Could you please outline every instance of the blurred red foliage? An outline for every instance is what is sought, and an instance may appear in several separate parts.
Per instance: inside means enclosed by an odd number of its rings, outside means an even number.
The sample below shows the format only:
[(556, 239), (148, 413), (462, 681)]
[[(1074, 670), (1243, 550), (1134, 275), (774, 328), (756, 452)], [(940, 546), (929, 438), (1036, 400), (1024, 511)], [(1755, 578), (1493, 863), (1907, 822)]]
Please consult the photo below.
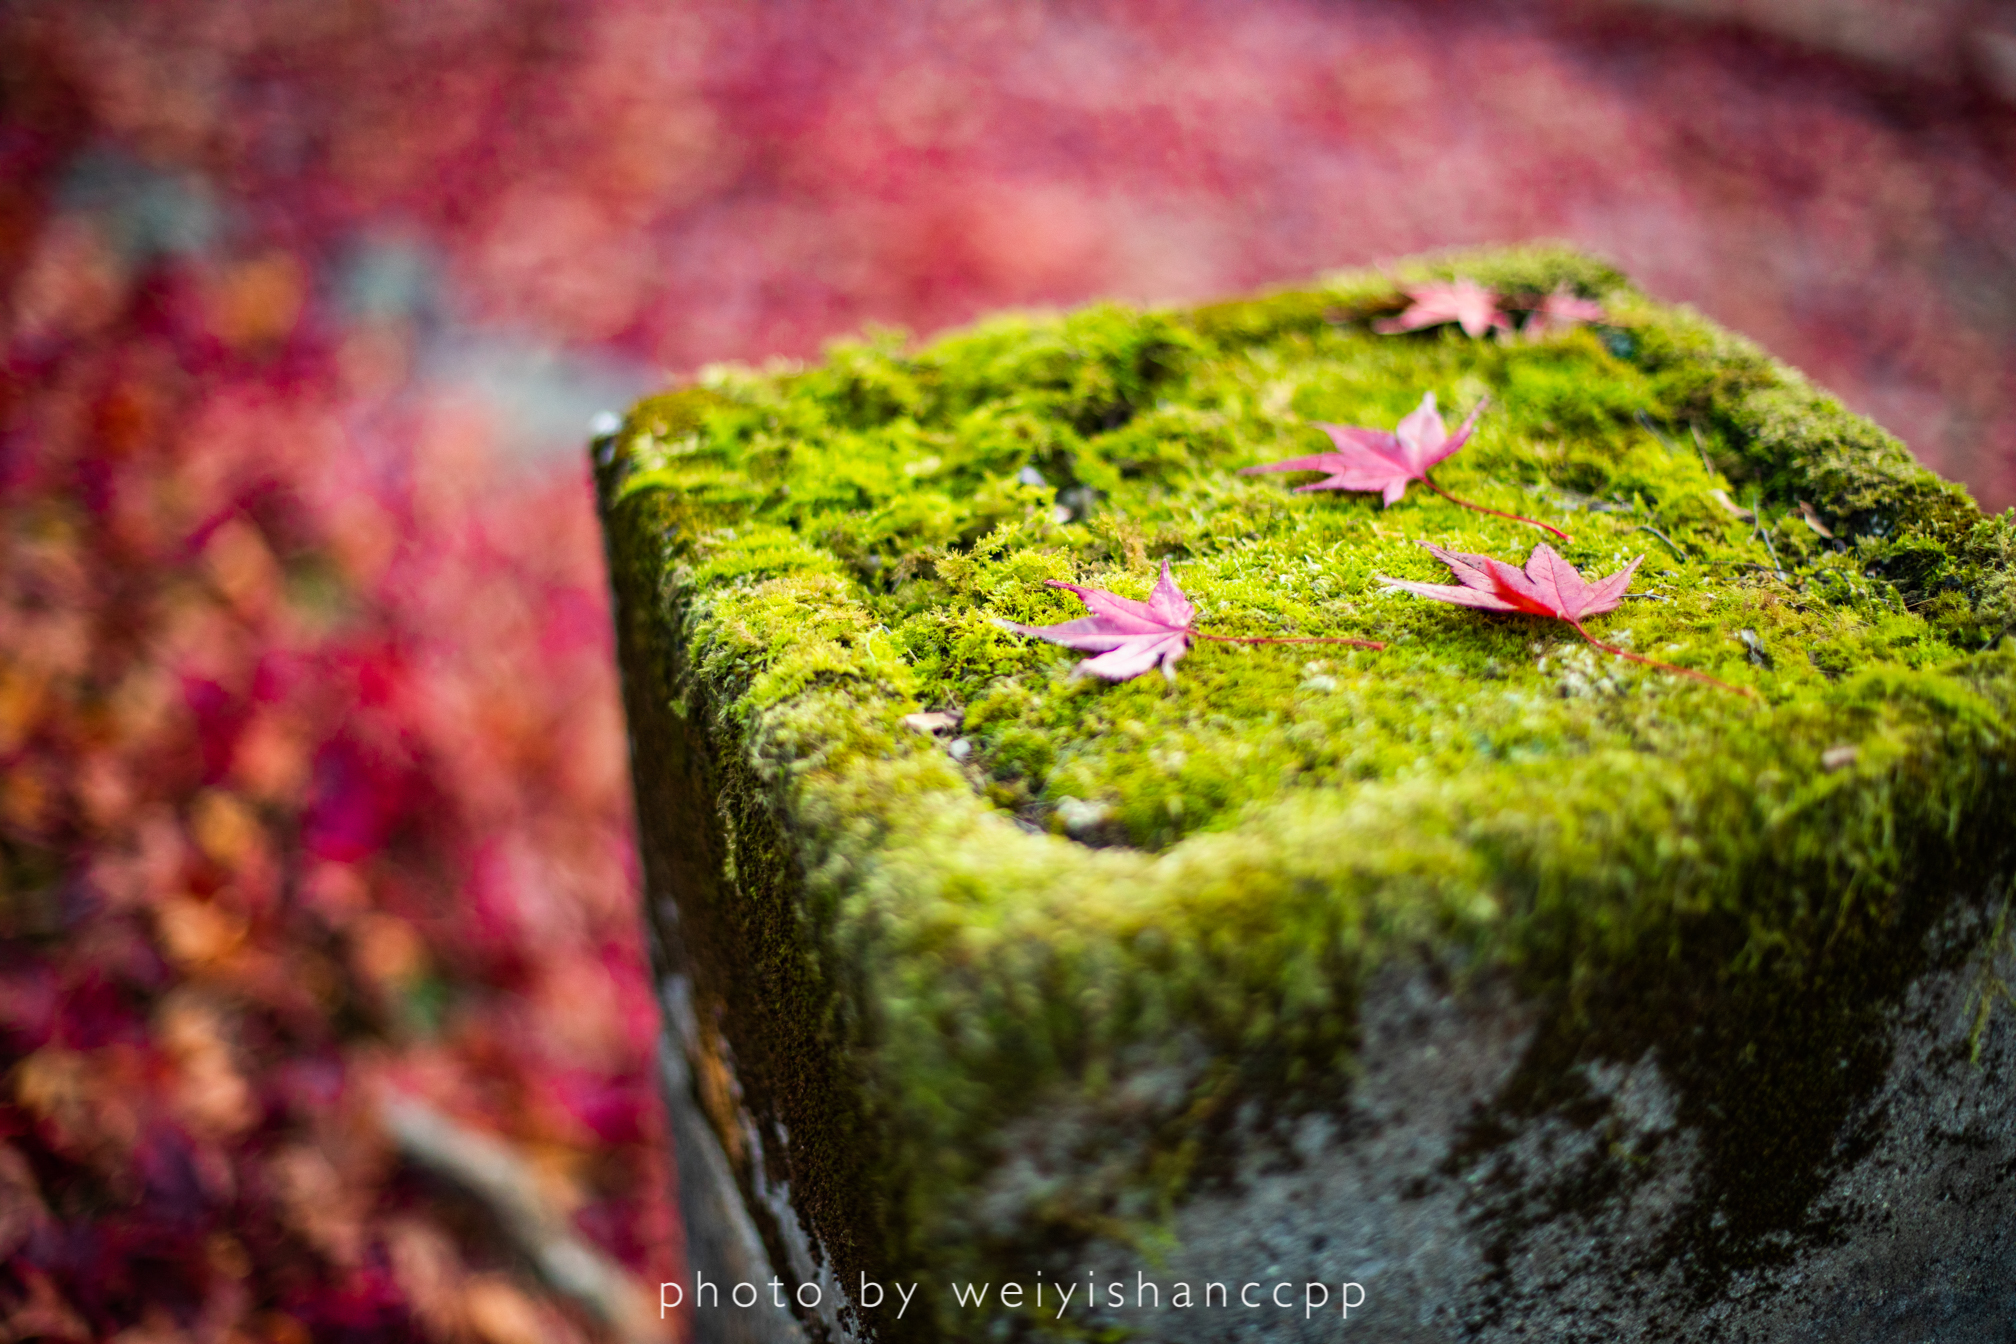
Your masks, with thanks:
[[(10, 351), (0, 579), (0, 754), (6, 950), (0, 965), (0, 1019), (12, 1084), (0, 1115), (0, 1173), (14, 1185), (0, 1232), (23, 1310), (72, 1312), (68, 1335), (96, 1338), (157, 1315), (200, 1338), (360, 1329), (395, 1338), (467, 1312), (462, 1296), (505, 1290), (461, 1260), (426, 1192), (395, 1167), (374, 1117), (381, 1091), (393, 1087), (517, 1144), (582, 1229), (641, 1271), (675, 1268), (650, 1058), (654, 1016), (641, 968), (622, 751), (598, 552), (580, 473), (498, 487), (451, 415), (403, 431), (404, 459), (361, 453), (334, 350), (214, 305), (243, 275), (194, 267), (52, 303), (36, 351)], [(528, 1305), (545, 1339), (572, 1332)]]
[[(1626, 0), (1347, 0), (830, 3), (462, 1), (193, 0), (16, 5), (9, 67), (36, 74), (14, 152), (45, 153), (50, 121), (65, 121), (73, 145), (112, 145), (154, 167), (199, 180), (241, 215), (240, 234), (288, 249), (318, 278), (352, 238), (393, 227), (436, 247), (463, 313), (683, 369), (706, 360), (805, 353), (867, 319), (931, 330), (1001, 304), (1202, 296), (1432, 247), (1559, 234), (1611, 254), (1662, 297), (1695, 302), (1833, 385), (1995, 506), (2016, 501), (2016, 121), (2010, 105), (1928, 77), (1652, 16), (1691, 8)], [(1914, 8), (1897, 0), (1746, 0), (1748, 17), (1861, 13), (1858, 42), (1924, 43), (1921, 27), (1862, 15)], [(307, 308), (333, 308), (331, 286), (309, 279)]]
[(275, 241), (182, 256), (124, 254), (101, 216), (57, 208), (64, 153), (17, 130), (8, 203), (9, 328), (0, 398), (0, 937), (0, 1046), (7, 1069), (0, 1128), (0, 1338), (438, 1338), (567, 1339), (596, 1329), (517, 1283), (506, 1248), (467, 1235), (455, 1202), (394, 1156), (377, 1117), (386, 1094), (416, 1096), (523, 1154), (545, 1197), (592, 1240), (648, 1278), (679, 1266), (651, 1063), (655, 1018), (642, 968), (623, 751), (598, 546), (582, 470), (499, 479), (480, 414), (446, 401), (400, 402), (397, 381), (359, 387), (375, 332), (314, 321), (314, 263)]
[[(85, 5), (22, 0), (0, 24), (0, 1056), (0, 1337), (564, 1339), (603, 1328), (540, 1291), (386, 1140), (374, 1109), (389, 1090), (511, 1142), (579, 1232), (652, 1282), (680, 1264), (650, 1066), (654, 1017), (636, 916), (624, 760), (598, 547), (578, 453), (580, 383), (636, 391), (639, 367), (794, 353), (867, 319), (931, 329), (1001, 304), (1202, 296), (1422, 248), (1553, 233), (1609, 251), (1663, 297), (1689, 299), (1807, 367), (1997, 505), (2016, 498), (2016, 218), (2007, 109), (1727, 33), (1588, 19), (1589, 6), (1351, 0), (663, 4), (637, 0), (135, 0)], [(537, 358), (499, 363), (506, 336)]]

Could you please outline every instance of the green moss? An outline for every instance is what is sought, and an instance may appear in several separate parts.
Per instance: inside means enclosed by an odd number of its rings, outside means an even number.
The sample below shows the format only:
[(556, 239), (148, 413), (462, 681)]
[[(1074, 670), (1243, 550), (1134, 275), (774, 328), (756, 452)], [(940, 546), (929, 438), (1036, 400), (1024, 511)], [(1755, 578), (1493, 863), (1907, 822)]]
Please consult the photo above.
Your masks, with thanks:
[[(749, 1110), (779, 1136), (821, 1134), (824, 1162), (796, 1151), (782, 1171), (842, 1274), (912, 1265), (933, 1282), (1079, 1234), (1142, 1234), (1182, 1188), (1204, 1137), (1237, 1098), (1317, 1101), (1348, 1084), (1355, 988), (1372, 961), (1423, 944), (1516, 972), (1534, 994), (1558, 997), (1616, 967), (1713, 947), (1708, 974), (1800, 982), (1909, 923), (1915, 866), (1951, 863), (2010, 796), (2013, 528), (1913, 463), (1899, 444), (1735, 337), (1643, 298), (1600, 263), (1544, 249), (1442, 259), (1398, 274), (1459, 274), (1536, 294), (1565, 283), (1604, 300), (1608, 323), (1536, 343), (1371, 334), (1368, 321), (1403, 302), (1384, 275), (1178, 313), (1113, 309), (996, 321), (914, 350), (891, 337), (836, 347), (820, 367), (778, 374), (726, 369), (636, 408), (603, 480), (649, 840), (653, 743), (709, 762), (686, 783), (713, 798), (721, 851), (707, 893), (667, 877), (697, 938), (695, 985), (719, 1003)], [(1566, 556), (1593, 575), (1647, 554), (1631, 600), (1595, 627), (1600, 637), (1756, 690), (1755, 701), (1596, 653), (1557, 623), (1492, 618), (1381, 589), (1373, 577), (1447, 578), (1417, 540), (1521, 560), (1539, 534), (1414, 490), (1394, 508), (1235, 469), (1322, 448), (1312, 419), (1389, 427), (1430, 390), (1451, 410), (1493, 398), (1474, 441), (1437, 473), (1452, 492), (1567, 529)], [(1177, 674), (1113, 686), (1068, 675), (1077, 655), (998, 628), (1083, 614), (1049, 577), (1143, 595), (1164, 556), (1214, 634), (1366, 636), (1385, 651), (1199, 644)], [(976, 1200), (1035, 1106), (1092, 1116), (1084, 1168), (1015, 1202)], [(959, 711), (963, 760), (900, 720), (920, 708)], [(739, 985), (749, 958), (777, 961), (790, 1008)], [(1152, 1103), (1120, 1079), (1178, 1078)]]

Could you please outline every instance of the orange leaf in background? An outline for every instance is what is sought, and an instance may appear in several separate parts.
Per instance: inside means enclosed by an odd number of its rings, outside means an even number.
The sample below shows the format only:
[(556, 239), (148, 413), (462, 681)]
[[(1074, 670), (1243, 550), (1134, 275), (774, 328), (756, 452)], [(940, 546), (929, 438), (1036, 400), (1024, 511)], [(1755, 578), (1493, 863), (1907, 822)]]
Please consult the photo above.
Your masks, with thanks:
[(196, 1132), (225, 1137), (237, 1135), (251, 1127), (259, 1117), (255, 1096), (238, 1066), (224, 1009), (186, 989), (173, 990), (157, 1015), (156, 1033), (162, 1047), (175, 1064), (174, 1106)]
[(303, 311), (308, 294), (309, 278), (300, 261), (283, 252), (274, 252), (230, 267), (210, 284), (207, 305), (210, 329), (226, 345), (241, 350), (276, 344), (292, 333)]

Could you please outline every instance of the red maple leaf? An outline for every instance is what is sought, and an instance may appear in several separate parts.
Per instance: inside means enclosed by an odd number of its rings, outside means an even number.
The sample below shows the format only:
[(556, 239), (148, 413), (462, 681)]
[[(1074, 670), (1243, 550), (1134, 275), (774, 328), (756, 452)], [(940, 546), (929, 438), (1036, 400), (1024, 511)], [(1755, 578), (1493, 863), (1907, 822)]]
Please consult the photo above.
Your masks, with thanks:
[(1431, 479), (1430, 468), (1457, 452), (1468, 441), (1477, 419), (1489, 401), (1481, 398), (1453, 435), (1448, 433), (1438, 410), (1434, 393), (1429, 391), (1418, 406), (1390, 432), (1360, 427), (1311, 422), (1332, 440), (1336, 451), (1247, 467), (1240, 474), (1310, 471), (1328, 472), (1325, 480), (1298, 487), (1296, 491), (1339, 490), (1381, 493), (1386, 508), (1403, 498), (1409, 481), (1418, 481), (1452, 502), (1477, 511), (1538, 527), (1568, 541), (1567, 534), (1552, 526), (1455, 497)]
[(1510, 319), (1499, 308), (1498, 296), (1494, 291), (1466, 278), (1458, 278), (1452, 282), (1410, 287), (1402, 290), (1412, 302), (1410, 307), (1397, 317), (1374, 323), (1374, 329), (1383, 334), (1395, 334), (1453, 322), (1458, 323), (1467, 335), (1477, 338), (1494, 329), (1511, 329)]
[(1420, 544), (1451, 568), (1459, 582), (1453, 585), (1413, 582), (1377, 576), (1387, 586), (1437, 600), (1487, 611), (1533, 615), (1561, 620), (1571, 625), (1584, 640), (1597, 649), (1646, 665), (1670, 671), (1750, 696), (1753, 692), (1735, 687), (1702, 672), (1650, 659), (1596, 639), (1584, 626), (1585, 619), (1617, 609), (1643, 556), (1634, 557), (1622, 570), (1592, 584), (1583, 579), (1578, 570), (1546, 543), (1536, 544), (1523, 570), (1485, 555), (1449, 551), (1424, 541)]
[(1090, 674), (1114, 681), (1128, 680), (1159, 665), (1167, 679), (1174, 681), (1174, 664), (1186, 654), (1193, 639), (1256, 644), (1297, 643), (1339, 643), (1380, 650), (1385, 644), (1345, 637), (1238, 637), (1193, 632), (1195, 608), (1173, 580), (1168, 559), (1164, 559), (1160, 577), (1146, 602), (1125, 598), (1104, 589), (1047, 579), (1045, 585), (1073, 592), (1094, 614), (1048, 627), (996, 620), (998, 627), (1098, 655), (1078, 663), (1073, 675)]
[(1244, 468), (1241, 475), (1295, 471), (1329, 472), (1327, 479), (1298, 487), (1296, 491), (1339, 490), (1380, 493), (1387, 508), (1402, 499), (1409, 481), (1427, 482), (1429, 469), (1464, 446), (1489, 399), (1479, 401), (1453, 435), (1448, 434), (1437, 409), (1434, 392), (1425, 393), (1420, 405), (1400, 422), (1392, 432), (1320, 422), (1311, 422), (1332, 439), (1337, 451)]
[(1600, 303), (1577, 296), (1563, 286), (1546, 296), (1531, 313), (1525, 325), (1525, 334), (1532, 339), (1537, 339), (1555, 330), (1567, 330), (1584, 323), (1602, 321), (1606, 315)]

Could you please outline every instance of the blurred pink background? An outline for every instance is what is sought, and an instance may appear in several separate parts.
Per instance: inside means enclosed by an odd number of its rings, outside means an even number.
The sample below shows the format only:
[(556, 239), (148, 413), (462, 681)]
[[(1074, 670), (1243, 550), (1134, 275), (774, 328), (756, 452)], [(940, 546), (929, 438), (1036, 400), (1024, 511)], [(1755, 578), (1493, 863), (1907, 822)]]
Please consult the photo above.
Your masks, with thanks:
[(650, 1055), (655, 1022), (635, 909), (625, 758), (583, 447), (591, 417), (706, 361), (798, 356), (867, 321), (929, 332), (1005, 305), (1192, 300), (1431, 248), (1551, 236), (1608, 254), (1658, 297), (1691, 303), (1804, 368), (1996, 509), (2016, 500), (2016, 13), (1972, 0), (1390, 0), (952, 0), (911, 4), (622, 0), (179, 0), (81, 5), (22, 0), (0, 7), (0, 517), (7, 530), (0, 603), (10, 663), (0, 674), (0, 1321), (17, 1337), (225, 1340), (645, 1338), (658, 1328), (544, 1281), (486, 1238), (387, 1117), (388, 1098), (416, 1101), (519, 1162), (557, 1225), (649, 1285), (681, 1263)]

